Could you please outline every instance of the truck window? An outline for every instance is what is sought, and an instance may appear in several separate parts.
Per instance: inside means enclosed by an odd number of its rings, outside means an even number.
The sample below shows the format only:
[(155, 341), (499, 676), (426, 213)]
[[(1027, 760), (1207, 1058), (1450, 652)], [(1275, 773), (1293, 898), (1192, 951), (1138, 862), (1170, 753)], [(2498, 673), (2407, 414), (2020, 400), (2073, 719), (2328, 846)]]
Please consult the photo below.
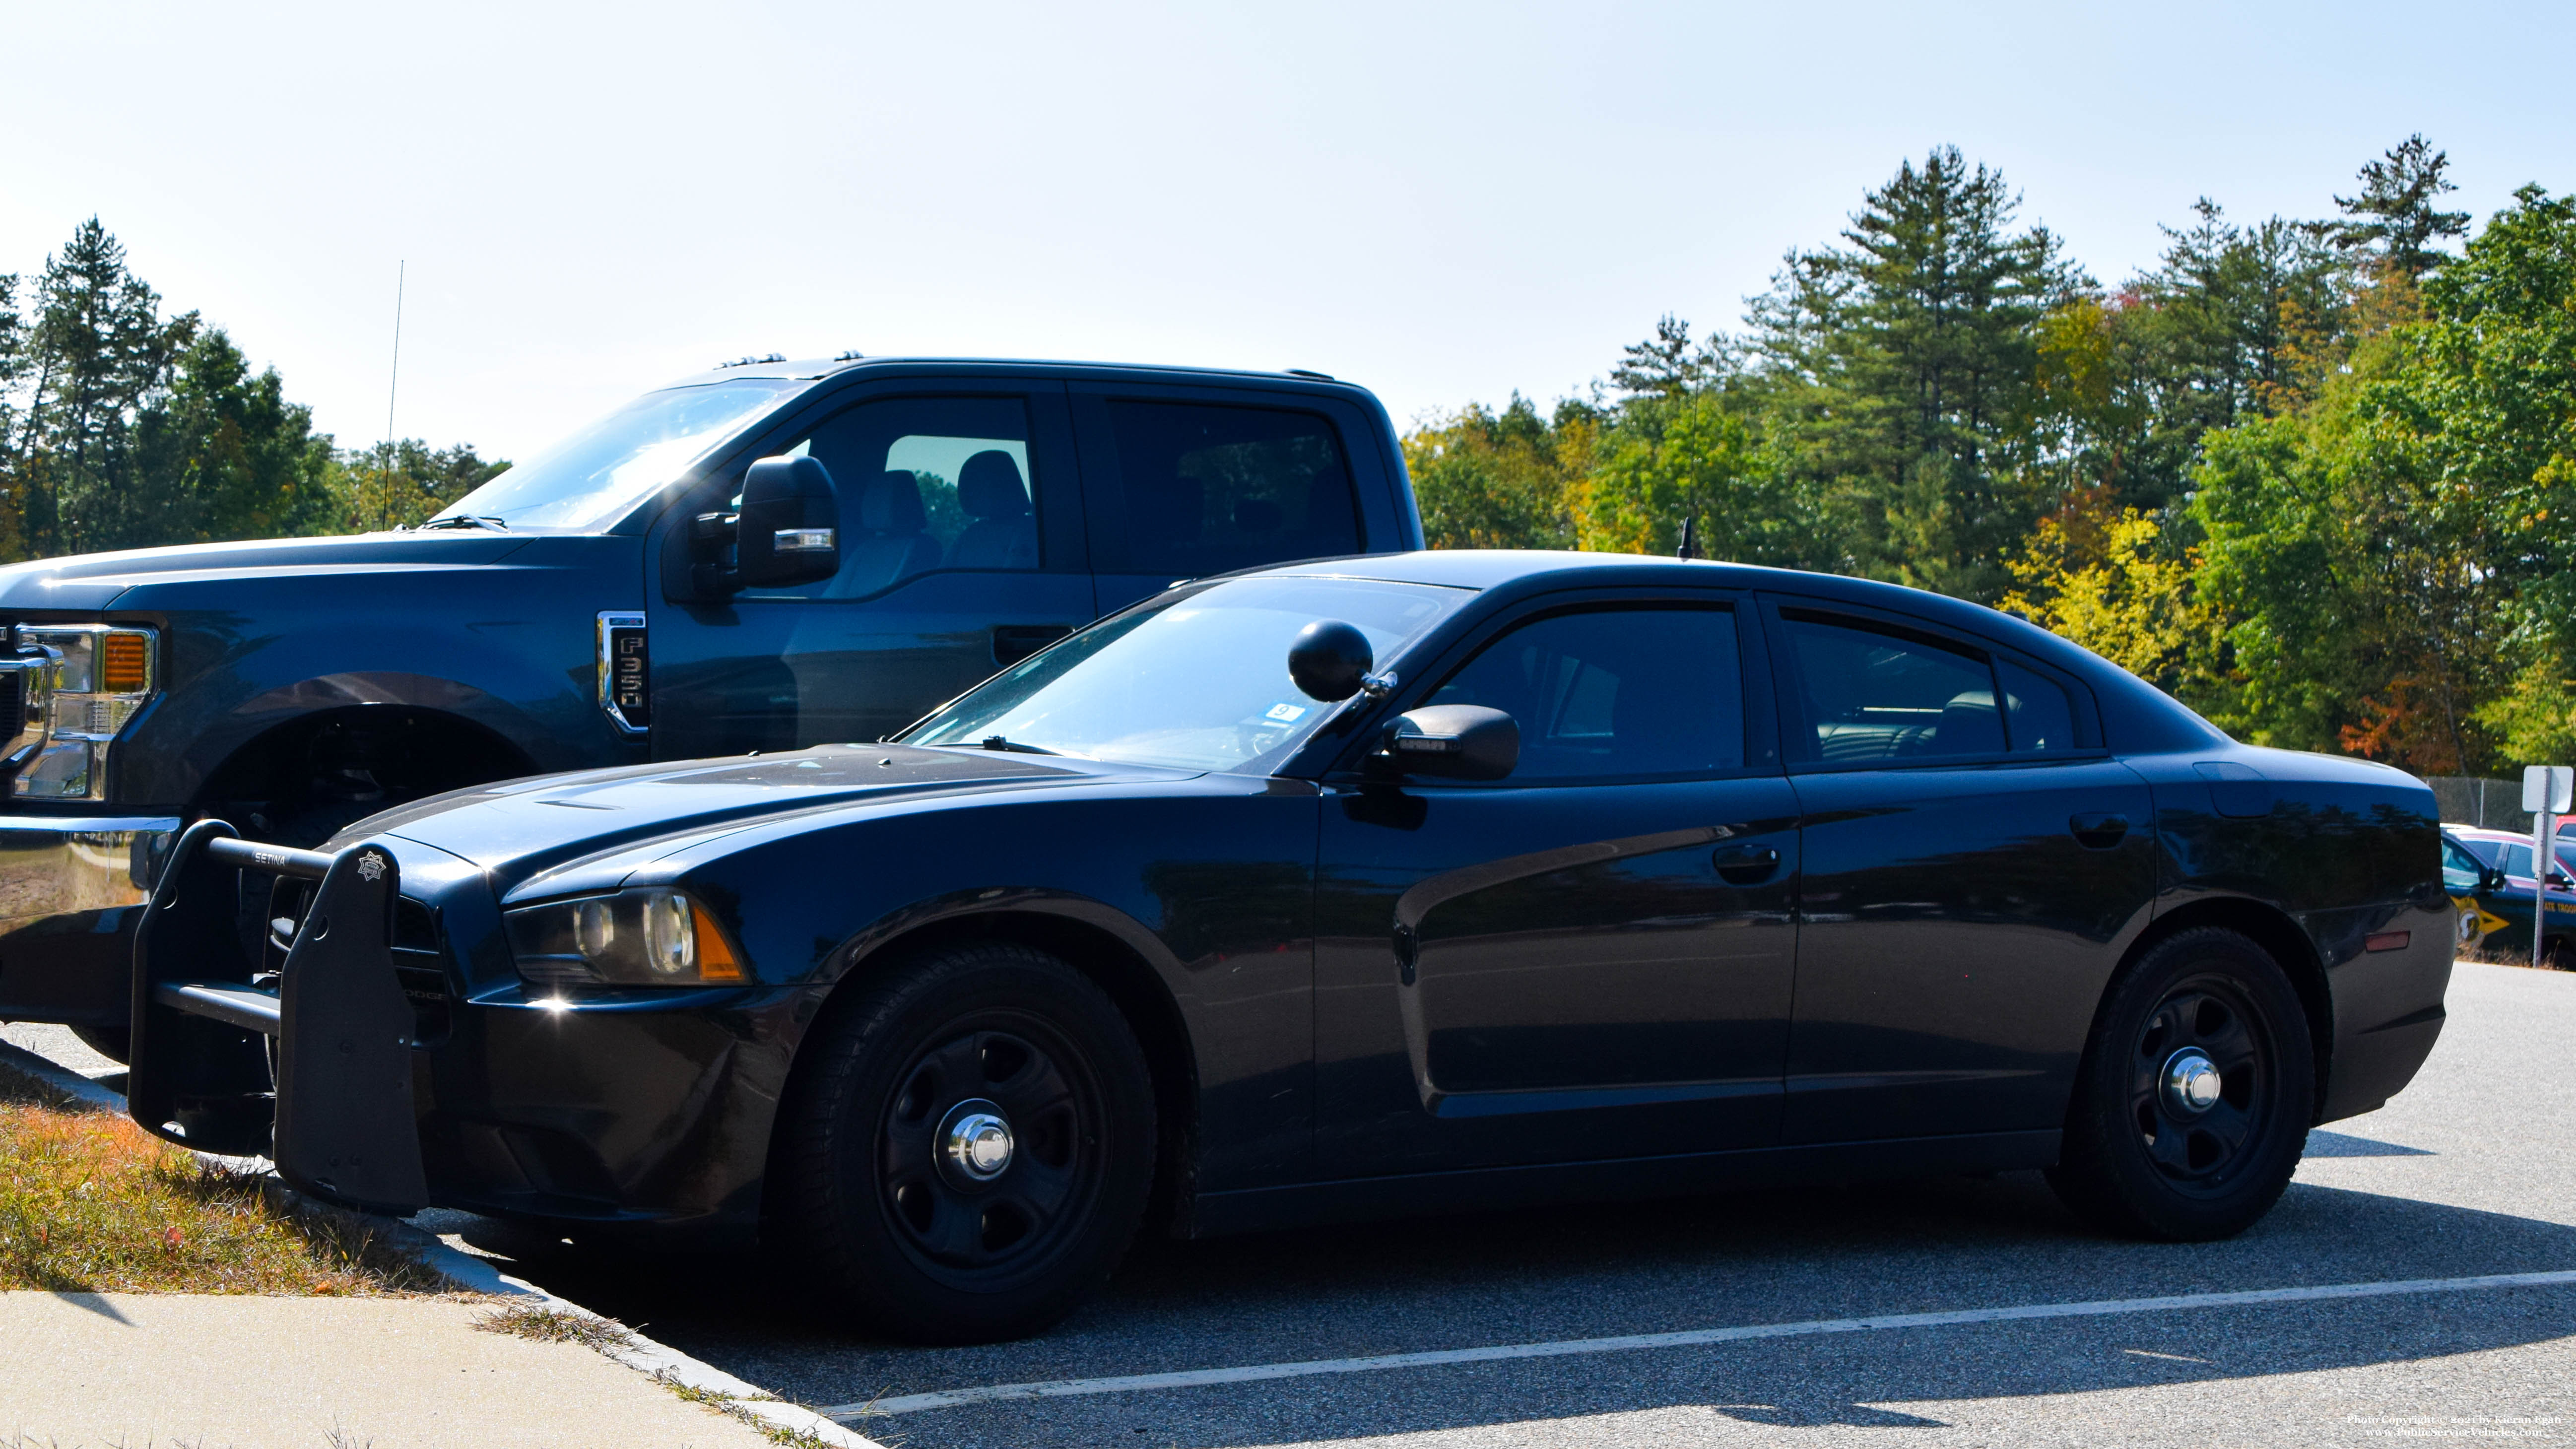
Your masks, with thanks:
[(841, 599), (874, 595), (914, 575), (945, 569), (1036, 570), (1044, 564), (1039, 521), (1044, 491), (1031, 466), (1028, 407), (1020, 398), (895, 398), (864, 403), (834, 415), (782, 453), (815, 457), (825, 464), (839, 493), (843, 559), (840, 574), (819, 589), (788, 591)]
[(1336, 431), (1327, 419), (1314, 412), (1112, 399), (1108, 408), (1123, 483), (1130, 570), (1192, 578), (1279, 561), (1361, 552), (1362, 544), (1350, 475)]

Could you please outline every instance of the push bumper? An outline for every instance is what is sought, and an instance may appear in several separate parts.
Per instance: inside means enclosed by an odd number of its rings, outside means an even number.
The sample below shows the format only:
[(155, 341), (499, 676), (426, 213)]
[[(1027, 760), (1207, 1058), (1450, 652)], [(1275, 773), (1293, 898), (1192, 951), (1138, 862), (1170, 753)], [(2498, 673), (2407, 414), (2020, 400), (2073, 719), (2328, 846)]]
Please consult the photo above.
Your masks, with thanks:
[[(327, 855), (241, 841), (223, 821), (204, 821), (180, 837), (138, 932), (133, 977), (129, 1112), (146, 1129), (189, 1146), (231, 1155), (272, 1155), (283, 1179), (300, 1190), (363, 1209), (408, 1216), (429, 1203), (412, 1095), (414, 1012), (394, 972), (391, 951), (399, 868), (389, 851), (368, 843)], [(234, 925), (239, 872), (247, 867), (320, 886), (278, 970), (247, 958)]]
[(58, 1021), (106, 1027), (121, 1023), (126, 1016), (133, 930), (184, 822), (177, 816), (135, 815), (63, 816), (0, 814), (0, 1019)]
[[(435, 852), (395, 838), (364, 841), (331, 855), (243, 842), (219, 821), (189, 828), (172, 854), (136, 942), (130, 1111), (142, 1126), (174, 1142), (223, 1154), (271, 1156), (289, 1183), (327, 1199), (403, 1216), (426, 1205), (616, 1225), (702, 1241), (742, 1238), (756, 1226), (768, 1143), (807, 989), (788, 986), (601, 992), (573, 1000), (474, 969), (480, 989), (426, 1003), (421, 977), (427, 960), (486, 961), (496, 949), (497, 905), (470, 867), (442, 878)], [(234, 922), (238, 872), (248, 868), (282, 877), (289, 892), (318, 884), (289, 945), (279, 938), (262, 961), (247, 960)], [(435, 927), (401, 893), (402, 860), (411, 861), (414, 892), (440, 902)], [(405, 934), (405, 915), (444, 940), (436, 955)]]

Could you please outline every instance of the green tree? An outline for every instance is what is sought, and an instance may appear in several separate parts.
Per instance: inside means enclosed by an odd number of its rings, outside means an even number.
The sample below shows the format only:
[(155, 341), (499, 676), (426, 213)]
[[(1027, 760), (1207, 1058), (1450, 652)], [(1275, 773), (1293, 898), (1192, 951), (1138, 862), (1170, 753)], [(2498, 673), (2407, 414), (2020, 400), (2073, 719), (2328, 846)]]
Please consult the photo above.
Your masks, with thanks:
[[(2193, 512), (2208, 530), (2205, 586), (2227, 615), (2231, 659), (2213, 717), (2258, 738), (2309, 748), (2341, 748), (2390, 759), (2426, 774), (2488, 769), (2566, 746), (2576, 705), (2567, 685), (2576, 656), (2576, 201), (2527, 187), (2458, 256), (2424, 278), (2420, 311), (2360, 335), (2310, 407), (2211, 434)], [(2370, 290), (2412, 292), (2401, 275)]]
[(93, 547), (114, 548), (328, 532), (338, 523), (327, 475), (331, 454), (330, 438), (313, 434), (309, 408), (285, 401), (282, 380), (273, 368), (253, 374), (246, 358), (220, 328), (199, 334), (177, 358), (169, 388), (137, 419), (132, 461), (113, 489), (101, 491), (84, 502), (84, 535)]
[(1653, 335), (1624, 349), (1622, 360), (1610, 371), (1610, 386), (1629, 397), (1676, 397), (1709, 386), (1734, 370), (1735, 363), (1728, 341), (1717, 333), (1704, 340), (1695, 340), (1688, 322), (1669, 312), (1658, 319)]
[(1552, 418), (1542, 418), (1534, 405), (1515, 392), (1501, 413), (1476, 404), (1417, 428), (1402, 441), (1428, 545), (1435, 548), (1573, 548), (1577, 542), (1574, 517), (1580, 479), (1588, 472), (1601, 421), (1600, 413), (1580, 403), (1561, 403)]
[(2000, 174), (1944, 146), (1869, 193), (1838, 248), (1792, 254), (1772, 291), (1753, 306), (1754, 351), (1775, 385), (1771, 395), (1790, 431), (1783, 454), (1787, 467), (1819, 483), (1837, 512), (1853, 520), (1854, 564), (1860, 572), (1983, 600), (1998, 598), (2010, 583), (2004, 560), (2049, 502), (2032, 484), (2037, 441), (2039, 322), (2083, 284), (2046, 228), (2013, 229), (2019, 201)]
[(165, 321), (159, 316), (160, 296), (129, 271), (122, 246), (93, 218), (80, 225), (62, 251), (48, 258), (36, 283), (17, 438), (4, 463), (20, 546), (36, 555), (97, 547), (85, 534), (85, 524), (128, 464), (136, 420), (167, 384), (175, 358), (195, 337), (199, 323), (195, 312)]
[(420, 439), (407, 439), (333, 457), (327, 478), (337, 506), (329, 531), (378, 531), (421, 524), (511, 466), (507, 461), (483, 460), (469, 443), (433, 450)]
[(2419, 132), (2361, 168), (2357, 177), (2364, 183), (2359, 196), (2334, 198), (2349, 219), (2332, 226), (2335, 244), (2368, 257), (2380, 267), (2416, 282), (2450, 257), (2436, 243), (2466, 234), (2469, 218), (2466, 212), (2440, 210), (2435, 204), (2439, 197), (2457, 188), (2444, 177), (2447, 153), (2435, 151)]

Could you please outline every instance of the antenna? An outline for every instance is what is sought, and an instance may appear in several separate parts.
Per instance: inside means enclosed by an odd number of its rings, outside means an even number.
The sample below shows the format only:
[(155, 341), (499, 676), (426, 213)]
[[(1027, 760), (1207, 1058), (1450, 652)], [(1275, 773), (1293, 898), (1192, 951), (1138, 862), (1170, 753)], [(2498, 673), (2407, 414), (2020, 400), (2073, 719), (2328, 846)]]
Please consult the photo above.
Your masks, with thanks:
[[(390, 487), (390, 465), (392, 460), (396, 396), (397, 398), (400, 337), (404, 287), (408, 261), (398, 260), (397, 303), (394, 321), (392, 359), (389, 371), (388, 412), (383, 450), (380, 456), (380, 493)], [(383, 521), (384, 513), (380, 511), (379, 521)]]
[(1685, 560), (1692, 560), (1701, 557), (1696, 535), (1696, 513), (1686, 516), (1675, 557)]

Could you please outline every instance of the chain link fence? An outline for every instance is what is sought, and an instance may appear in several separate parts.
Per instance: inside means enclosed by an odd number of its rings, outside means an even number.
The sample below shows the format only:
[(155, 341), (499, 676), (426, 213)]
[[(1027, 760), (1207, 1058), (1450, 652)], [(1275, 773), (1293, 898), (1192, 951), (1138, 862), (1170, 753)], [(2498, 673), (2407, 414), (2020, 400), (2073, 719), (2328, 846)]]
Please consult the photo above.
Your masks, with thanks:
[(2442, 821), (2446, 823), (2529, 834), (2535, 826), (2531, 815), (2520, 808), (2521, 781), (2467, 777), (2426, 777), (2424, 781), (2435, 793)]

